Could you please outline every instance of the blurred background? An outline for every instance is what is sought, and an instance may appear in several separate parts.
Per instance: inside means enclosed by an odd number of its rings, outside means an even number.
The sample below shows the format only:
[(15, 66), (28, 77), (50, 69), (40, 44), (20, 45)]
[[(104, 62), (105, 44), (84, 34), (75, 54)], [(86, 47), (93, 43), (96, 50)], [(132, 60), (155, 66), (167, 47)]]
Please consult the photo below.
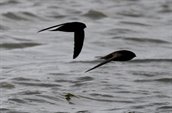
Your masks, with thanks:
[[(172, 111), (172, 22), (172, 0), (1, 0), (0, 3), (0, 112), (3, 113), (171, 113)], [(50, 32), (48, 31), (37, 33), (40, 29), (67, 22), (72, 22), (74, 21), (84, 22), (87, 26), (85, 30), (85, 39), (83, 48), (79, 56), (74, 60), (72, 59), (73, 51), (73, 33), (59, 32)], [(103, 61), (95, 57), (102, 56), (121, 49), (126, 49), (135, 52), (137, 57), (131, 61), (127, 62), (112, 62), (107, 64), (88, 73), (83, 72)], [(69, 94), (74, 94), (69, 101), (64, 97)]]

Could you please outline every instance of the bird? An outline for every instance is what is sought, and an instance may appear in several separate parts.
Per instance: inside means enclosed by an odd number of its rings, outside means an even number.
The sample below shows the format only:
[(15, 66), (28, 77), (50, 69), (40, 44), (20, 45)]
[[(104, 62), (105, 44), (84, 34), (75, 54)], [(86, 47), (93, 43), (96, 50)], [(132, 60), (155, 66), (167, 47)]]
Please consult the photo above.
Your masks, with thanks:
[(105, 64), (112, 61), (128, 61), (134, 58), (135, 56), (136, 58), (136, 54), (134, 52), (127, 50), (118, 50), (120, 51), (116, 51), (109, 54), (105, 56), (99, 58), (102, 59), (106, 60), (101, 63), (97, 65), (90, 69), (89, 69), (86, 71), (84, 72), (88, 72), (92, 70)]
[(84, 41), (85, 34), (84, 29), (87, 27), (86, 24), (85, 24), (81, 22), (66, 22), (68, 23), (64, 23), (56, 25), (46, 28), (43, 29), (38, 31), (38, 33), (46, 30), (52, 31), (56, 31), (69, 32), (74, 32), (74, 48), (73, 59), (75, 59), (80, 53), (82, 49)]

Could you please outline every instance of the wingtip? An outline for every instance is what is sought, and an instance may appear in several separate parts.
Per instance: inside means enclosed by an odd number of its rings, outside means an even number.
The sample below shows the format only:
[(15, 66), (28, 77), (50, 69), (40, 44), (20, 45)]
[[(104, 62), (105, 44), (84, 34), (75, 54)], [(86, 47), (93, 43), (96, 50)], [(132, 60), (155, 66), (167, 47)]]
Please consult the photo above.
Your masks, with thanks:
[(36, 32), (39, 33), (46, 30), (43, 29)]
[(73, 56), (73, 59), (76, 59), (76, 56)]
[(86, 70), (85, 73), (89, 72), (89, 70)]
[(73, 57), (73, 59), (75, 59), (80, 55), (78, 54), (74, 54)]
[(93, 68), (86, 70), (85, 73), (86, 73), (94, 69), (95, 68)]
[(37, 33), (40, 33), (42, 31), (37, 31)]

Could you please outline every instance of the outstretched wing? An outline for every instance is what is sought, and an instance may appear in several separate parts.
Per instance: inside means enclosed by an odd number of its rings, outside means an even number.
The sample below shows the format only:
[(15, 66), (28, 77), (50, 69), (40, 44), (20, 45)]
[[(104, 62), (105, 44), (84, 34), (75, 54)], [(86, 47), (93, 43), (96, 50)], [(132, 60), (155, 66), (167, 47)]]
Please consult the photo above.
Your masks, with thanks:
[(60, 25), (56, 25), (46, 28), (43, 29), (38, 31), (39, 32), (40, 32), (51, 29), (57, 27), (64, 25), (65, 24), (58, 24)]
[(116, 53), (117, 54), (113, 54), (111, 55), (112, 57), (108, 59), (107, 59), (103, 62), (97, 65), (90, 69), (84, 72), (88, 72), (92, 70), (105, 64), (111, 61), (114, 61), (118, 59), (121, 55)]
[(84, 41), (84, 34), (85, 36), (84, 31), (83, 29), (81, 30), (75, 31), (74, 34), (74, 50), (73, 59), (75, 59), (80, 53), (82, 49)]
[(89, 69), (86, 71), (84, 72), (88, 72), (103, 65), (113, 60), (113, 58), (109, 58), (111, 59), (106, 60), (103, 62), (97, 65), (90, 69)]

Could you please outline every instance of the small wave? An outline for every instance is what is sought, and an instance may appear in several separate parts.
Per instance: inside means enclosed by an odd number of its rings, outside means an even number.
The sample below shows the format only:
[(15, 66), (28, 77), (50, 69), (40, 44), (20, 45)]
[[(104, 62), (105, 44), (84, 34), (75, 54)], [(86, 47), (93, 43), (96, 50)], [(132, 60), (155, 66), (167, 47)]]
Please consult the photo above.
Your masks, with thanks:
[(157, 82), (168, 83), (172, 83), (172, 78), (161, 78), (157, 79), (147, 79), (135, 80), (135, 82)]
[(163, 107), (159, 107), (158, 109), (172, 109), (172, 106), (161, 106)]
[(156, 72), (142, 71), (139, 71), (135, 72), (130, 72), (134, 75), (139, 75), (149, 77), (157, 76), (158, 75), (162, 76), (163, 75), (168, 75), (168, 73), (166, 72)]
[(41, 83), (27, 82), (15, 82), (13, 83), (18, 84), (26, 86), (32, 86), (45, 87), (57, 87), (58, 85), (58, 87), (62, 85), (56, 84), (45, 83)]
[(113, 98), (114, 96), (107, 94), (103, 94), (93, 93), (89, 95), (92, 95), (90, 96), (98, 97), (102, 97)]
[(40, 80), (33, 79), (20, 77), (16, 77), (18, 78), (14, 78), (11, 80), (20, 81), (32, 81), (39, 82)]
[(0, 44), (0, 48), (3, 49), (9, 49), (7, 50), (11, 49), (15, 49), (24, 48), (36, 46), (37, 46), (42, 44), (38, 43), (31, 42), (29, 43), (4, 43)]
[(23, 43), (28, 42), (32, 42), (32, 40), (30, 39), (28, 39), (20, 37), (13, 36), (5, 34), (4, 34), (0, 36), (0, 44), (7, 43), (20, 43), (18, 42)]
[(107, 17), (104, 13), (98, 11), (92, 10), (89, 11), (85, 14), (83, 15), (85, 16), (92, 19), (99, 19)]
[[(140, 31), (132, 30), (132, 29), (128, 29), (128, 28), (115, 28), (115, 29), (111, 29), (111, 30), (110, 29), (108, 34), (113, 35), (114, 37), (112, 39), (123, 39), (124, 37), (123, 36), (117, 36), (118, 34), (138, 33)], [(115, 36), (114, 35), (115, 35)]]
[(48, 101), (49, 100), (40, 99), (34, 98), (36, 99), (30, 98), (24, 98), (24, 100), (34, 103), (45, 103), (54, 104), (52, 105), (56, 104)]
[(158, 79), (155, 79), (154, 81), (167, 83), (172, 83), (172, 78), (162, 78)]
[(17, 21), (29, 21), (35, 19), (39, 19), (39, 20), (43, 18), (41, 18), (32, 12), (24, 11), (20, 11), (18, 12), (7, 12), (2, 14), (3, 16), (9, 19)]
[(131, 25), (144, 26), (151, 26), (145, 23), (137, 22), (125, 21), (120, 21), (120, 23), (125, 24)]
[[(20, 111), (8, 109), (6, 110), (4, 110), (6, 111), (1, 113), (31, 113), (29, 112)], [(1, 108), (0, 110), (1, 112)]]
[(55, 84), (51, 83), (44, 83), (38, 82), (40, 83), (36, 82), (23, 82), (15, 81), (12, 83), (26, 86), (31, 86), (44, 87), (61, 87), (61, 85), (57, 84), (53, 83)]
[[(14, 110), (3, 108), (1, 109), (0, 107), (0, 111), (2, 111), (2, 113), (30, 113), (31, 112), (27, 112)], [(3, 111), (4, 111), (5, 112), (3, 112)]]
[(163, 106), (159, 107), (155, 110), (160, 111), (157, 113), (171, 113), (172, 111), (172, 106)]
[(138, 42), (143, 43), (151, 43), (162, 44), (166, 44), (170, 43), (170, 42), (158, 39), (154, 39), (142, 38), (129, 37), (125, 37), (122, 39), (126, 40)]
[(1, 3), (0, 2), (0, 6), (11, 5), (15, 5), (19, 3), (18, 1), (14, 0), (7, 0), (9, 1), (5, 1)]
[(80, 82), (76, 82), (72, 85), (70, 86), (73, 87), (78, 87), (76, 88), (86, 86), (89, 84), (85, 82), (86, 83)]
[(38, 16), (30, 12), (21, 12), (21, 14), (25, 15), (23, 16), (32, 17), (38, 17)]
[(0, 30), (7, 30), (9, 28), (6, 26), (0, 25)]
[(15, 20), (17, 21), (26, 20), (24, 21), (29, 20), (27, 18), (18, 13), (10, 12), (6, 12), (8, 13), (4, 13), (3, 16), (9, 19)]
[[(96, 96), (101, 96), (99, 97), (95, 97), (95, 94), (94, 97), (90, 97), (82, 96), (83, 95), (79, 96), (79, 97), (87, 99), (94, 101), (105, 102), (112, 102), (113, 104), (113, 102), (117, 103), (115, 102), (122, 103), (136, 103), (132, 100), (126, 99), (127, 100), (117, 99), (112, 99), (113, 96), (109, 95), (102, 95), (100, 94), (101, 95), (96, 94)], [(105, 99), (105, 97), (108, 98), (108, 99)], [(92, 95), (91, 94), (91, 96), (92, 96)], [(103, 96), (103, 99), (102, 97)], [(109, 99), (109, 98), (110, 98), (111, 99)]]
[[(7, 111), (11, 109), (5, 108), (0, 108), (0, 111), (3, 113), (7, 113)], [(8, 113), (11, 113), (9, 111)]]
[(41, 94), (41, 92), (36, 90), (37, 91), (32, 91), (26, 90), (28, 91), (24, 91), (17, 94), (26, 95), (36, 95)]
[(1, 82), (0, 84), (0, 88), (8, 89), (12, 89), (15, 88), (15, 85), (12, 84), (7, 82)]
[(116, 101), (108, 99), (96, 98), (94, 97), (93, 99), (92, 97), (80, 96), (80, 97), (90, 100), (102, 102), (116, 102)]
[(60, 80), (55, 80), (55, 82), (60, 83), (76, 83), (76, 81), (70, 80), (58, 79)]
[(19, 81), (31, 81), (40, 82), (40, 80), (33, 79), (20, 77), (15, 77), (17, 78), (13, 78), (12, 80)]
[(171, 13), (172, 11), (172, 9), (170, 5), (172, 3), (168, 2), (170, 3), (166, 2), (163, 4), (162, 3), (160, 8), (162, 8), (157, 12), (162, 13)]
[[(89, 110), (81, 110), (81, 111), (77, 111), (76, 113), (91, 113)], [(63, 113), (63, 112), (59, 112), (59, 113)], [(66, 111), (65, 113), (67, 113)], [(57, 112), (58, 113), (58, 112)]]
[(160, 63), (161, 62), (172, 63), (172, 59), (136, 59), (129, 62), (138, 63), (149, 63), (156, 62)]
[(41, 97), (45, 99), (47, 99), (53, 101), (58, 101), (56, 102), (61, 101), (61, 98), (60, 97), (56, 97), (48, 95), (42, 95), (40, 94), (35, 96), (40, 97)]
[(127, 10), (116, 13), (119, 15), (131, 17), (144, 17), (145, 16), (144, 13), (140, 12), (136, 10), (130, 9), (131, 10)]
[(23, 101), (25, 100), (15, 98), (12, 98), (8, 100), (11, 101), (18, 103), (22, 103), (23, 104), (28, 102)]
[(84, 77), (79, 77), (78, 80), (80, 82), (91, 81), (95, 79), (92, 77), (86, 76)]

